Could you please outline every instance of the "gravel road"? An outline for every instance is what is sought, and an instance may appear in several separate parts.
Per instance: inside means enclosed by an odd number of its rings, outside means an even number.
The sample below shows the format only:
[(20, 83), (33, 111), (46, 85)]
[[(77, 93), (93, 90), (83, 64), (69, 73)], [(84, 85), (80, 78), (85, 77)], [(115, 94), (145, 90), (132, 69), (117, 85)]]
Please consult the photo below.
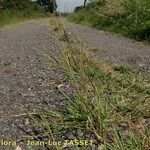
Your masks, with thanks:
[(120, 64), (135, 68), (140, 70), (143, 71), (150, 73), (150, 45), (148, 46), (147, 44), (147, 46), (142, 43), (131, 40), (127, 38), (121, 37), (121, 36), (110, 33), (103, 31), (98, 30), (81, 25), (72, 23), (70, 23), (69, 29), (70, 27), (70, 32), (74, 35), (76, 35), (80, 37), (86, 41), (91, 48), (97, 48), (101, 50), (101, 51), (97, 53), (97, 55), (101, 60), (101, 58), (108, 61), (112, 62), (116, 64)]
[[(16, 115), (20, 115), (24, 113), (25, 110), (34, 110), (38, 106), (43, 106), (47, 104), (56, 108), (58, 105), (63, 107), (63, 99), (56, 87), (60, 84), (67, 84), (62, 72), (58, 67), (48, 61), (46, 57), (43, 54), (43, 50), (49, 50), (55, 52), (60, 51), (52, 37), (52, 33), (48, 29), (46, 26), (46, 20), (41, 19), (39, 20), (27, 21), (18, 26), (0, 30), (0, 139), (19, 139), (27, 135), (19, 128), (25, 127), (30, 123), (26, 118), (20, 119), (20, 117), (16, 117)], [(103, 49), (98, 55), (106, 60), (110, 60), (116, 63), (120, 63), (139, 68), (145, 71), (150, 71), (150, 47), (134, 41), (118, 36), (105, 32), (89, 28), (84, 26), (71, 23), (69, 29), (72, 34), (79, 35), (83, 37), (91, 47)]]
[[(29, 110), (33, 110), (39, 106), (43, 106), (48, 104), (55, 107), (60, 106), (61, 104), (62, 97), (56, 87), (61, 83), (65, 82), (61, 72), (58, 67), (53, 64), (43, 55), (43, 51), (49, 50), (54, 52), (58, 52), (58, 48), (55, 43), (49, 31), (46, 26), (46, 20), (40, 20), (28, 21), (22, 24), (15, 27), (11, 27), (0, 31), (0, 139), (12, 139), (16, 140), (21, 139), (25, 136), (27, 136), (20, 128), (28, 126), (29, 123), (25, 116), (22, 120), (22, 115), (25, 111)], [(16, 117), (16, 115), (20, 115), (20, 117)], [(4, 146), (2, 149), (7, 149)]]

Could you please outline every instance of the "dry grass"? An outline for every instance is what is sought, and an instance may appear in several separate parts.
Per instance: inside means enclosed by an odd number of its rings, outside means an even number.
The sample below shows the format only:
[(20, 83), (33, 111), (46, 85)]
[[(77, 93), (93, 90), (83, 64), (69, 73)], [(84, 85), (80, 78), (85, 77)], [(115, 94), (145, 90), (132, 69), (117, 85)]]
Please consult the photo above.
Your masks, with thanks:
[(65, 27), (66, 29), (66, 24), (64, 23), (65, 21), (65, 19), (62, 19), (58, 17), (54, 16), (53, 16), (49, 18), (48, 21), (48, 25), (50, 25), (50, 29), (51, 29), (56, 32), (58, 32), (62, 34), (62, 33), (64, 30)]
[(123, 0), (106, 0), (106, 5), (103, 5), (105, 6), (101, 8), (101, 10), (104, 14), (108, 15), (112, 16), (110, 15), (114, 16), (112, 15), (122, 14), (125, 10), (124, 6), (123, 5)]

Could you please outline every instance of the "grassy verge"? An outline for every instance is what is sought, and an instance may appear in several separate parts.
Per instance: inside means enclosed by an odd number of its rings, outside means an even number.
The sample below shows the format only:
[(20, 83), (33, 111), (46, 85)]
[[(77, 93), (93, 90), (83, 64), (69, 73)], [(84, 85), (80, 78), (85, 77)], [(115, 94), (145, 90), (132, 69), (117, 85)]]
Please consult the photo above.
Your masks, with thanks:
[(145, 40), (149, 41), (150, 39), (150, 1), (146, 0), (97, 0), (97, 1), (89, 3), (86, 7), (73, 14), (70, 16), (70, 20), (74, 21), (78, 23), (88, 24), (89, 25), (96, 28), (108, 31), (113, 32), (119, 33), (130, 38), (133, 38), (137, 40)]
[[(54, 27), (54, 30), (61, 33), (61, 44), (62, 50), (60, 56), (49, 55), (50, 59), (57, 63), (64, 72), (70, 83), (73, 90), (73, 96), (71, 97), (61, 89), (61, 87), (58, 88), (66, 100), (66, 108), (64, 112), (52, 111), (51, 108), (43, 109), (35, 115), (30, 115), (33, 122), (33, 128), (41, 131), (36, 131), (36, 135), (40, 135), (42, 137), (55, 140), (62, 139), (89, 139), (94, 140), (93, 146), (95, 144), (98, 150), (149, 150), (150, 142), (149, 126), (150, 112), (150, 82), (149, 77), (140, 73), (121, 66), (111, 66), (93, 57), (91, 49), (86, 48), (81, 40), (70, 40), (66, 30), (65, 31), (62, 25), (55, 20), (52, 23), (60, 26)], [(76, 144), (56, 146), (52, 149), (63, 149), (64, 147), (73, 146), (74, 149), (79, 146), (83, 146), (82, 149), (88, 149), (88, 146), (77, 143)], [(73, 136), (65, 137), (66, 133), (74, 133), (74, 131), (77, 133)]]
[(46, 16), (47, 15), (45, 10), (35, 2), (28, 0), (19, 0), (21, 1), (15, 0), (2, 0), (4, 1), (0, 1), (0, 27), (2, 27), (9, 24), (17, 23), (23, 21), (27, 19), (32, 19)]
[(33, 12), (35, 13), (31, 12), (30, 13), (23, 11), (10, 11), (6, 10), (8, 11), (0, 11), (0, 19), (1, 17), (0, 22), (0, 27), (4, 27), (5, 26), (11, 24), (19, 23), (28, 19), (34, 19), (42, 17), (46, 17), (46, 13), (42, 12)]

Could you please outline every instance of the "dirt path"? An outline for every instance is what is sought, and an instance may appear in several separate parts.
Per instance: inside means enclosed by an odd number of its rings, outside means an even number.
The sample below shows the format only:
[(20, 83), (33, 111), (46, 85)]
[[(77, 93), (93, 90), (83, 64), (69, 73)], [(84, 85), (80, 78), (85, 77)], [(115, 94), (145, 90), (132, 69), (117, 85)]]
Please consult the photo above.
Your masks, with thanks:
[[(0, 139), (19, 139), (25, 136), (27, 134), (18, 128), (27, 127), (29, 123), (26, 118), (21, 119), (13, 116), (23, 114), (25, 110), (33, 110), (39, 106), (43, 106), (49, 104), (55, 108), (59, 105), (63, 106), (62, 102), (62, 98), (56, 87), (62, 83), (67, 84), (61, 72), (57, 66), (55, 66), (48, 61), (46, 57), (43, 56), (43, 50), (49, 50), (54, 52), (58, 52), (59, 50), (51, 35), (51, 34), (45, 25), (45, 20), (35, 20), (26, 22), (19, 26), (14, 27), (9, 29), (0, 30)], [(80, 35), (84, 37), (90, 46), (105, 49), (98, 55), (106, 59), (110, 59), (114, 62), (120, 62), (118, 63), (128, 64), (136, 68), (140, 68), (147, 71), (150, 71), (150, 47), (144, 45), (140, 43), (136, 42), (117, 36), (105, 32), (99, 31), (82, 26), (83, 25), (70, 24), (70, 32), (79, 36)]]
[(82, 37), (82, 39), (86, 40), (86, 41), (90, 47), (98, 48), (102, 50), (98, 53), (97, 54), (97, 55), (100, 59), (109, 60), (109, 61), (114, 63), (121, 64), (133, 67), (134, 68), (139, 69), (143, 71), (150, 72), (150, 46), (146, 46), (143, 44), (139, 42), (122, 37), (117, 35), (102, 31), (90, 28), (85, 26), (72, 23), (70, 25), (70, 31), (71, 33)]

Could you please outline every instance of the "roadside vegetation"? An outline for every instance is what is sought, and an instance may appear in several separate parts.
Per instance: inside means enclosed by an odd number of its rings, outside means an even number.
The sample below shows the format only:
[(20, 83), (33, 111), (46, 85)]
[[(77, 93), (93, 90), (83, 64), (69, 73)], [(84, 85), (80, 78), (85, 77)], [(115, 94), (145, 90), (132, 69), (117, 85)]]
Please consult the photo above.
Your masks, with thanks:
[[(149, 150), (150, 146), (150, 77), (140, 72), (121, 66), (116, 66), (108, 64), (94, 57), (96, 50), (87, 47), (82, 40), (72, 38), (71, 39), (66, 27), (61, 19), (56, 17), (51, 17), (49, 22), (54, 33), (54, 37), (61, 49), (59, 56), (50, 53), (46, 53), (49, 59), (58, 65), (61, 69), (66, 77), (72, 92), (71, 94), (65, 91), (65, 85), (59, 85), (57, 88), (60, 92), (65, 100), (64, 101), (65, 109), (59, 108), (55, 110), (49, 106), (27, 113), (31, 127), (32, 131), (30, 135), (33, 139), (41, 141), (54, 140), (86, 140), (84, 139), (94, 140), (93, 145), (95, 145), (95, 150)], [(102, 0), (100, 1), (92, 2), (81, 8), (75, 13), (70, 15), (71, 19), (72, 20), (78, 23), (84, 23), (96, 28), (113, 32), (116, 32), (131, 38), (139, 40), (150, 40), (150, 17), (149, 13), (150, 3), (148, 0)], [(29, 0), (5, 0), (0, 2), (0, 25), (1, 27), (9, 23), (22, 21), (23, 19), (36, 18), (48, 15), (44, 8), (43, 3), (40, 5)], [(77, 142), (69, 145), (57, 145), (53, 147), (45, 146), (48, 149), (56, 149), (58, 150), (69, 147), (83, 147), (80, 149), (87, 150), (90, 146), (81, 145)]]
[(96, 0), (93, 2), (91, 2), (86, 5), (86, 7), (82, 7), (79, 9), (75, 9), (75, 14), (74, 12), (71, 16), (70, 14), (70, 20), (75, 21), (73, 22), (85, 24), (99, 29), (108, 31), (113, 32), (119, 33), (130, 38), (133, 38), (137, 40), (150, 40), (150, 1), (148, 0)]
[[(149, 122), (150, 116), (150, 83), (149, 76), (145, 75), (122, 66), (113, 66), (96, 59), (94, 56), (95, 51), (88, 48), (80, 39), (70, 39), (67, 31), (60, 21), (52, 17), (50, 21), (54, 31), (60, 36), (58, 40), (62, 49), (62, 50), (59, 56), (55, 56), (54, 54), (47, 54), (51, 61), (58, 64), (66, 76), (70, 84), (73, 91), (73, 96), (63, 90), (63, 85), (58, 87), (58, 89), (62, 94), (66, 100), (65, 103), (66, 109), (62, 111), (54, 111), (48, 105), (48, 108), (42, 108), (34, 114), (28, 113), (32, 121), (32, 127), (36, 136), (45, 139), (61, 140), (64, 139), (92, 139), (98, 150), (149, 150), (150, 142)], [(55, 146), (53, 149), (63, 149), (69, 145)], [(76, 145), (71, 145), (74, 149), (79, 146), (78, 144)], [(87, 150), (88, 147), (83, 146), (82, 149)], [(73, 136), (65, 136), (68, 134)]]
[[(48, 16), (48, 12), (53, 12), (54, 8), (56, 9), (56, 6), (53, 5), (53, 3), (51, 3), (48, 5), (49, 7), (45, 9), (45, 5), (47, 5), (47, 3), (43, 0), (36, 2), (29, 0), (3, 0), (1, 1), (0, 2), (0, 27), (2, 27), (8, 24), (10, 24), (20, 22), (27, 19), (32, 19), (37, 18), (44, 17)], [(46, 3), (41, 3), (44, 1)], [(50, 0), (49, 2), (51, 2)]]

